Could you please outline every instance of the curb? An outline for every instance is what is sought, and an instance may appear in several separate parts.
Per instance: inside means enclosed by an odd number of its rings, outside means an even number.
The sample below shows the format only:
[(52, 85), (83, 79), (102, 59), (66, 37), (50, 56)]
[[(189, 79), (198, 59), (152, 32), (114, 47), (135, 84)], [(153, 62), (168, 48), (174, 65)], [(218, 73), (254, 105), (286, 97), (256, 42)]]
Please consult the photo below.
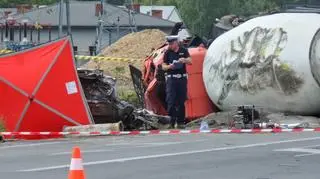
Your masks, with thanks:
[(232, 134), (249, 133), (253, 134), (262, 133), (274, 133), (295, 132), (293, 133), (300, 132), (320, 132), (320, 128), (308, 129), (301, 128), (293, 129), (285, 129), (276, 128), (272, 129), (222, 129), (200, 130), (168, 130), (160, 131), (162, 130), (140, 131), (110, 131), (88, 132), (0, 132), (0, 137), (1, 135), (6, 136), (62, 136), (69, 135), (92, 136), (110, 136), (133, 135), (150, 135), (167, 134), (171, 135), (184, 134), (217, 134), (224, 133), (224, 134), (228, 133)]

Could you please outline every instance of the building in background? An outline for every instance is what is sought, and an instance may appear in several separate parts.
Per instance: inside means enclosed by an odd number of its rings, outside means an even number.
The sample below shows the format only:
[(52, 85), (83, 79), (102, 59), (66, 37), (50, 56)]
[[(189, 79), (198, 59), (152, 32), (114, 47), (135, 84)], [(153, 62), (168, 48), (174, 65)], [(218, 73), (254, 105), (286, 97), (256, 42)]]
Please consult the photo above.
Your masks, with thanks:
[[(132, 25), (138, 31), (146, 29), (159, 29), (168, 34), (170, 33), (176, 22), (140, 13), (139, 6), (124, 8), (108, 4), (103, 5), (104, 14), (102, 18), (103, 24), (103, 32), (101, 40), (101, 47), (104, 47), (114, 42), (123, 36), (131, 32)], [(99, 14), (101, 10), (100, 1), (70, 1), (70, 14), (72, 34), (74, 45), (78, 47), (78, 51), (83, 54), (88, 52), (89, 46), (93, 46), (96, 45)], [(29, 24), (42, 24), (50, 26), (51, 32), (51, 39), (55, 39), (58, 38), (59, 16), (59, 5), (57, 4), (47, 6), (43, 6), (39, 8), (35, 8), (27, 12), (21, 13), (10, 14), (11, 17), (15, 19), (17, 23), (21, 23), (26, 20), (27, 20)], [(40, 33), (40, 43), (48, 42), (48, 28), (43, 28)], [(63, 34), (67, 34), (66, 20), (65, 16), (66, 12), (65, 6), (63, 6), (63, 26), (64, 24)], [(28, 39), (30, 39), (32, 34), (33, 39), (37, 39), (38, 35), (36, 29), (32, 32), (28, 32)], [(15, 33), (15, 39), (18, 39), (19, 34), (20, 33)], [(2, 18), (2, 22), (3, 24), (6, 18)], [(132, 9), (130, 12), (128, 8)], [(18, 29), (14, 30), (17, 32)]]
[(183, 22), (183, 21), (178, 10), (175, 6), (140, 6), (140, 11), (141, 13), (156, 17), (168, 20), (175, 22)]
[[(140, 12), (147, 15), (151, 16), (168, 20), (174, 22), (183, 22), (183, 20), (180, 14), (178, 9), (174, 6), (145, 6), (141, 5), (140, 8)], [(184, 26), (179, 33), (179, 38), (184, 39), (185, 39), (188, 37), (190, 37), (190, 33), (188, 31)]]

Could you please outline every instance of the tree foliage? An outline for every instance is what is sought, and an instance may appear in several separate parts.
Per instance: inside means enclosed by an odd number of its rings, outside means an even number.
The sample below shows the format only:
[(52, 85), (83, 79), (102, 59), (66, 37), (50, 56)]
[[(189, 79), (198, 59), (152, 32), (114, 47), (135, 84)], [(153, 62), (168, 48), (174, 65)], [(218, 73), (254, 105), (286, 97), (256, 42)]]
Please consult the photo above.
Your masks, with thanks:
[(311, 1), (320, 1), (320, 0), (136, 0), (136, 2), (146, 5), (175, 5), (179, 10), (184, 21), (184, 22), (191, 31), (192, 32), (201, 36), (207, 36), (210, 32), (213, 24), (216, 18), (219, 18), (225, 15), (232, 14), (247, 16), (255, 15), (261, 12), (272, 11), (270, 10), (278, 9), (282, 3), (286, 3), (295, 2), (305, 3)]
[[(117, 5), (123, 5), (124, 3), (133, 1), (135, 3), (139, 3), (145, 5), (172, 5), (176, 6), (179, 10), (184, 21), (187, 26), (192, 32), (201, 36), (207, 36), (211, 30), (213, 24), (216, 19), (228, 14), (232, 14), (248, 16), (258, 14), (259, 12), (263, 12), (279, 8), (280, 5), (285, 2), (304, 3), (320, 3), (320, 0), (105, 0), (106, 2)], [(41, 4), (41, 5), (54, 3), (60, 0), (0, 0), (0, 7), (13, 7), (18, 4)], [(91, 0), (96, 1), (98, 0)]]
[(16, 5), (23, 4), (32, 4), (45, 5), (52, 4), (57, 2), (57, 0), (0, 0), (0, 8), (2, 8), (15, 7)]

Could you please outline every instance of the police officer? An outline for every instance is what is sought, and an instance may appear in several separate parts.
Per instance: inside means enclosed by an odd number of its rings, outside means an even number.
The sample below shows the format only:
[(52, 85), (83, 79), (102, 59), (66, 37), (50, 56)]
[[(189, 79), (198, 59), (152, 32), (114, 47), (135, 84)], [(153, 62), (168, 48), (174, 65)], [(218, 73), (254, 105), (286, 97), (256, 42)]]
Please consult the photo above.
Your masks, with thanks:
[(176, 123), (178, 128), (184, 128), (185, 124), (185, 103), (187, 96), (187, 77), (186, 64), (191, 64), (191, 58), (189, 54), (187, 49), (179, 46), (178, 37), (176, 36), (170, 36), (166, 38), (169, 45), (168, 49), (164, 55), (164, 61), (161, 68), (165, 71), (166, 83), (166, 95), (167, 111), (171, 119), (171, 127), (174, 128)]

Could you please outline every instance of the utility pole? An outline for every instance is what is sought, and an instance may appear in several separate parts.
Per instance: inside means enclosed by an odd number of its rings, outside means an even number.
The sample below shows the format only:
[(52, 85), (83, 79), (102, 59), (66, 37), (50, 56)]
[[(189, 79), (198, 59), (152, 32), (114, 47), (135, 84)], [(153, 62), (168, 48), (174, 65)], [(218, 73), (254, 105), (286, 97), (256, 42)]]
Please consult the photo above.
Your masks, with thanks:
[(117, 20), (117, 41), (120, 37), (120, 18), (118, 15)]
[(102, 35), (103, 31), (103, 21), (104, 9), (104, 5), (103, 0), (101, 0), (101, 7), (99, 19), (99, 29), (98, 44), (98, 51), (100, 51), (102, 47), (102, 37), (103, 33)]
[(59, 28), (58, 37), (60, 38), (62, 36), (63, 30), (63, 0), (60, 0), (59, 7)]
[(70, 4), (69, 0), (64, 1), (66, 2), (66, 12), (67, 20), (66, 18), (67, 22), (67, 27), (68, 29), (67, 34), (71, 36), (72, 35), (71, 32), (70, 15)]
[(136, 30), (135, 22), (134, 18), (133, 9), (133, 0), (128, 0), (127, 3), (130, 8), (128, 10), (129, 21), (129, 25), (131, 30), (131, 32), (135, 32)]

